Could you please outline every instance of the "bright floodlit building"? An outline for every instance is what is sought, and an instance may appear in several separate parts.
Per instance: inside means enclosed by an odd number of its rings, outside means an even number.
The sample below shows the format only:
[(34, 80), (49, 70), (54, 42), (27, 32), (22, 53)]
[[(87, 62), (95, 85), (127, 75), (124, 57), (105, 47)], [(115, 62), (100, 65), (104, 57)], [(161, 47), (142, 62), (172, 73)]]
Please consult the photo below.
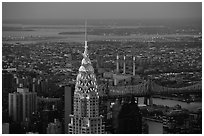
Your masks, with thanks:
[(90, 59), (89, 59), (87, 42), (86, 37), (86, 28), (85, 31), (85, 50), (83, 54), (83, 57), (80, 68), (79, 67), (79, 72), (77, 76), (75, 88), (74, 97), (74, 110), (73, 115), (70, 115), (71, 121), (69, 124), (69, 133), (72, 134), (103, 134), (104, 132), (104, 126), (102, 122), (102, 118), (103, 118), (99, 113), (99, 97), (97, 84), (96, 79), (92, 65)]

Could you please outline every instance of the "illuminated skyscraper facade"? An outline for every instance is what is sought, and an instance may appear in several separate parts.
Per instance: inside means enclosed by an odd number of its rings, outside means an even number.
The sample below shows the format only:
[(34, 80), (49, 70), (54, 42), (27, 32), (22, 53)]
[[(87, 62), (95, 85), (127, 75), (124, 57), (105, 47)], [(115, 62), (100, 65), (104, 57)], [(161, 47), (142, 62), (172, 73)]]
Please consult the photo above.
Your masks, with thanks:
[(99, 99), (98, 88), (96, 80), (96, 76), (95, 76), (93, 67), (89, 58), (88, 51), (87, 41), (85, 39), (85, 50), (83, 54), (83, 57), (80, 68), (79, 67), (79, 72), (77, 76), (75, 88), (74, 97), (74, 110), (73, 115), (70, 115), (71, 119), (71, 121), (69, 124), (69, 133), (72, 134), (100, 134), (104, 133), (104, 126), (102, 122), (102, 116), (99, 115)]

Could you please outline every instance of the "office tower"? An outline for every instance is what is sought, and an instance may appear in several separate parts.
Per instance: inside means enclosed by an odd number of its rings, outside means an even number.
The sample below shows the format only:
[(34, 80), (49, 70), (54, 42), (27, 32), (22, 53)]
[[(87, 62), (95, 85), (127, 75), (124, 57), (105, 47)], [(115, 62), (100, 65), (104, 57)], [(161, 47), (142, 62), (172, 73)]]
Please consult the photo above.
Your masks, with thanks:
[(15, 93), (9, 93), (9, 115), (13, 121), (18, 121), (18, 122), (22, 121), (22, 95), (19, 93), (13, 92)]
[(106, 89), (103, 94), (102, 92), (99, 97), (99, 114), (103, 116), (103, 123), (105, 127), (104, 129), (107, 133), (110, 129), (110, 123), (109, 122), (107, 112), (108, 114), (108, 105), (109, 107), (108, 103), (109, 105), (108, 99), (108, 95), (104, 93), (107, 92), (107, 87)]
[(142, 132), (142, 118), (140, 110), (138, 107), (137, 103), (135, 103), (135, 99), (133, 96), (130, 103), (125, 103), (123, 104), (121, 109), (118, 115), (118, 123), (117, 130), (116, 132), (120, 134), (141, 134)]
[(73, 107), (74, 103), (73, 105), (74, 91), (74, 85), (70, 84), (72, 85), (66, 86), (65, 87), (64, 92), (65, 90), (64, 100), (65, 106), (64, 104), (65, 108), (64, 106), (65, 110), (65, 115), (64, 113), (65, 118), (65, 122), (64, 120), (65, 124), (65, 134), (69, 133), (68, 132), (68, 128), (67, 130), (68, 126), (68, 124), (69, 124), (71, 120), (69, 115), (72, 114), (73, 114)]
[(86, 33), (85, 35), (85, 50), (83, 54), (83, 57), (80, 68), (79, 67), (79, 72), (77, 76), (75, 88), (74, 97), (74, 111), (73, 115), (70, 115), (71, 119), (71, 123), (69, 125), (69, 133), (74, 134), (82, 134), (80, 133), (87, 134), (89, 133), (94, 134), (100, 134), (104, 133), (104, 126), (102, 123), (102, 116), (99, 115), (99, 100), (98, 87), (96, 82), (96, 78), (94, 72), (88, 53), (88, 48), (86, 38)]
[(9, 134), (9, 123), (2, 123), (2, 134)]
[(61, 134), (62, 130), (62, 126), (60, 121), (59, 123), (59, 120), (55, 119), (54, 122), (55, 123), (49, 123), (47, 129), (47, 134)]
[(54, 115), (52, 111), (50, 110), (46, 110), (48, 109), (41, 111), (40, 114), (40, 120), (42, 124), (40, 125), (42, 125), (39, 132), (43, 134), (46, 134), (47, 132), (47, 127), (50, 122), (54, 122), (53, 121), (55, 117), (56, 116), (52, 116)]
[(18, 122), (25, 121), (27, 119), (29, 119), (33, 112), (36, 112), (37, 106), (37, 93), (33, 92), (29, 92), (29, 90), (30, 89), (21, 87), (22, 88), (17, 88), (17, 92), (11, 93), (9, 93), (9, 115), (12, 119), (14, 121), (20, 121)]
[(14, 78), (13, 74), (6, 71), (2, 71), (2, 88), (3, 92), (5, 90), (10, 90), (8, 91), (12, 90), (12, 89), (14, 86)]
[(116, 99), (115, 103), (112, 105), (112, 117), (111, 115), (112, 119), (112, 127), (114, 131), (115, 134), (116, 132), (117, 127), (118, 129), (118, 115), (121, 109), (121, 103), (119, 99)]

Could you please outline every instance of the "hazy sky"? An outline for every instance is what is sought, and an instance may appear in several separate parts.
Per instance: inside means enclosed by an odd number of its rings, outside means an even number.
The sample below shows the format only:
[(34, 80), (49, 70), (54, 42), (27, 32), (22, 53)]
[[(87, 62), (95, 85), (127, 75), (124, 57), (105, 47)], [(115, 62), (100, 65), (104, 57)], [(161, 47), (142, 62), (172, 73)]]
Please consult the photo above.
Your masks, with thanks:
[(103, 3), (96, 2), (96, 3), (85, 2), (69, 3), (71, 2), (64, 3), (66, 2), (52, 3), (44, 3), (36, 2), (38, 3), (30, 2), (18, 2), (20, 3), (14, 2), (3, 2), (2, 7), (2, 14), (3, 20), (8, 19), (44, 19), (42, 18), (49, 19), (82, 19), (86, 18), (90, 19), (107, 18), (109, 19), (112, 18), (116, 19), (121, 18), (137, 19), (146, 18), (177, 18), (202, 18), (202, 2), (196, 3), (176, 3), (178, 2), (171, 3), (163, 2), (165, 3), (156, 2), (152, 3), (148, 2), (141, 3), (141, 2), (126, 3), (122, 2), (118, 3), (111, 3), (107, 2)]

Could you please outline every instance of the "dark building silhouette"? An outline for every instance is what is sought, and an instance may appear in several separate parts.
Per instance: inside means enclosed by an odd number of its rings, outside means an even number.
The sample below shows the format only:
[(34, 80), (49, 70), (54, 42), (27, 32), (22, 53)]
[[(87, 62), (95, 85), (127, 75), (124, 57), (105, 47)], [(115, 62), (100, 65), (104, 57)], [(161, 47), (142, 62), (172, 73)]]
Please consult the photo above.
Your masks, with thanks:
[(137, 104), (136, 102), (135, 104), (135, 99), (133, 96), (130, 103), (124, 103), (122, 106), (118, 116), (118, 125), (116, 131), (117, 133), (122, 134), (141, 134), (142, 132), (142, 118), (140, 110)]
[(54, 121), (55, 118), (59, 117), (58, 112), (57, 110), (46, 110), (48, 109), (41, 111), (40, 114), (40, 119), (42, 127), (41, 128), (39, 133), (42, 134), (46, 134), (47, 132), (47, 127), (49, 123)]
[(75, 85), (73, 84), (68, 85), (70, 86), (65, 86), (64, 89), (65, 94), (64, 97), (64, 104), (65, 102), (64, 107), (65, 112), (63, 113), (65, 113), (64, 115), (64, 119), (65, 125), (64, 124), (65, 129), (64, 127), (65, 134), (68, 134), (68, 125), (70, 121), (71, 123), (71, 119), (69, 115), (72, 114), (73, 114), (73, 105), (75, 104), (73, 104)]
[(9, 90), (9, 92), (11, 92), (13, 88), (11, 87), (14, 87), (14, 79), (13, 74), (6, 71), (3, 71), (2, 74), (2, 89), (5, 90)]
[(13, 73), (3, 70), (2, 71), (2, 110), (7, 110), (8, 106), (8, 94), (13, 92), (17, 89), (13, 89), (16, 87), (14, 75)]
[(114, 132), (112, 133), (117, 133), (116, 130), (117, 132), (118, 124), (118, 116), (121, 109), (121, 104), (120, 100), (116, 99), (116, 100), (112, 107), (112, 125)]

